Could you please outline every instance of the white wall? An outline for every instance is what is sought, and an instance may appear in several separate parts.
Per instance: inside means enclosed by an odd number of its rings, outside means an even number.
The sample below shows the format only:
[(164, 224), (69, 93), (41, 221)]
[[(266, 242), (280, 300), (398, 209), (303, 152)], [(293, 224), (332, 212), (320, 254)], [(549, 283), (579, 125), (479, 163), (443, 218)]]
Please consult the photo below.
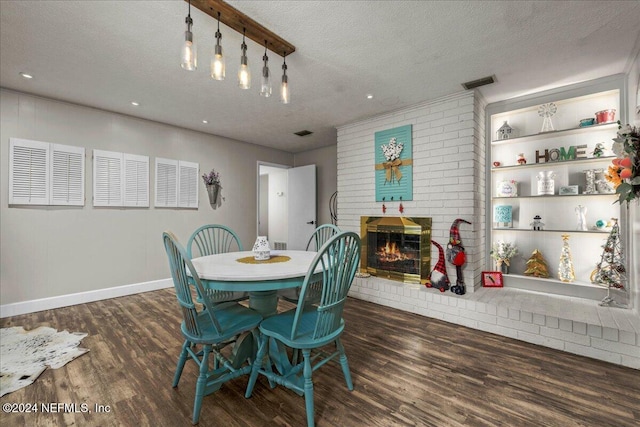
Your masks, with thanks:
[[(360, 233), (360, 216), (382, 216), (382, 203), (375, 202), (374, 170), (374, 132), (409, 124), (413, 125), (413, 201), (403, 201), (405, 217), (429, 217), (433, 219), (432, 238), (444, 247), (448, 241), (451, 224), (457, 217), (470, 221), (472, 225), (463, 224), (459, 227), (463, 244), (467, 253), (467, 262), (463, 269), (465, 283), (469, 293), (480, 283), (480, 274), (485, 261), (484, 242), (485, 238), (484, 209), (485, 181), (484, 166), (484, 101), (474, 92), (468, 91), (424, 103), (338, 128), (338, 225), (343, 229)], [(388, 202), (386, 216), (399, 216), (399, 202)], [(456, 279), (455, 268), (448, 265), (449, 278), (454, 284)], [(432, 247), (432, 268), (437, 260), (438, 252)]]
[[(0, 97), (0, 299), (3, 305), (170, 278), (161, 237), (163, 230), (172, 230), (184, 244), (193, 230), (206, 223), (223, 223), (237, 231), (244, 246), (250, 248), (255, 240), (256, 226), (256, 161), (293, 165), (293, 155), (285, 152), (127, 116), (1, 89)], [(10, 137), (16, 137), (86, 147), (86, 191), (85, 207), (8, 207), (8, 146)], [(92, 203), (92, 149), (116, 151), (150, 156), (151, 208), (127, 209), (93, 208)], [(153, 207), (154, 157), (160, 157), (198, 162), (202, 173), (214, 168), (222, 174), (222, 204), (214, 210), (209, 204), (204, 185), (199, 186), (200, 209), (157, 209)]]

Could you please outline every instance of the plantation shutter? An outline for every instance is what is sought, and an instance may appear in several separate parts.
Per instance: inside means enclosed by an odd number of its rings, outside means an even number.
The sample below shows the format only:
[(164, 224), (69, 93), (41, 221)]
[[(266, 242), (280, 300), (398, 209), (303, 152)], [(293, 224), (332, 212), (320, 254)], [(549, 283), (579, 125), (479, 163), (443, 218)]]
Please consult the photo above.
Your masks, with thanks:
[(198, 181), (199, 165), (196, 163), (181, 161), (179, 163), (179, 199), (178, 206), (186, 208), (198, 208), (198, 186), (197, 188)]
[(9, 204), (41, 205), (45, 205), (49, 204), (49, 186), (48, 182), (49, 176), (49, 143), (14, 138), (10, 138), (9, 171)]
[(177, 196), (178, 188), (178, 161), (169, 159), (156, 158), (155, 165), (155, 206), (160, 207), (178, 207), (178, 202)]
[(122, 184), (123, 176), (123, 157), (122, 153), (97, 150), (93, 150), (93, 173), (94, 179), (93, 192), (93, 206), (123, 206)]
[(56, 144), (51, 144), (51, 181), (51, 205), (67, 205), (84, 206), (85, 197), (84, 190), (85, 162), (85, 151), (84, 147), (78, 147)]
[(149, 207), (149, 157), (129, 154), (124, 153), (124, 169), (125, 173), (124, 186), (124, 206), (133, 207)]

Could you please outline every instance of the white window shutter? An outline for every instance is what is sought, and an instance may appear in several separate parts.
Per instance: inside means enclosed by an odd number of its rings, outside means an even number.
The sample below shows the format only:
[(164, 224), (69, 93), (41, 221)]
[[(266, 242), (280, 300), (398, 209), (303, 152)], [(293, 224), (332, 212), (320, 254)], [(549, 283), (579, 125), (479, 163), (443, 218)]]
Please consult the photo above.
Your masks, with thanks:
[(9, 171), (9, 204), (42, 205), (48, 205), (50, 193), (49, 186), (49, 143), (19, 139), (15, 138), (10, 138)]
[(118, 152), (113, 152), (98, 150), (93, 150), (93, 175), (94, 179), (93, 186), (93, 206), (123, 206), (122, 184), (123, 176), (123, 154)]
[(65, 205), (84, 206), (85, 194), (84, 196), (85, 156), (85, 151), (84, 147), (79, 147), (56, 144), (51, 144), (50, 171), (51, 169), (51, 205)]
[(156, 207), (178, 207), (178, 200), (177, 196), (178, 192), (178, 161), (169, 159), (156, 158), (155, 163), (155, 201), (154, 203)]
[(149, 207), (149, 157), (124, 153), (124, 172), (125, 176), (124, 183), (124, 206), (131, 207)]
[(199, 164), (185, 161), (179, 161), (179, 199), (178, 206), (186, 208), (198, 208), (198, 184)]

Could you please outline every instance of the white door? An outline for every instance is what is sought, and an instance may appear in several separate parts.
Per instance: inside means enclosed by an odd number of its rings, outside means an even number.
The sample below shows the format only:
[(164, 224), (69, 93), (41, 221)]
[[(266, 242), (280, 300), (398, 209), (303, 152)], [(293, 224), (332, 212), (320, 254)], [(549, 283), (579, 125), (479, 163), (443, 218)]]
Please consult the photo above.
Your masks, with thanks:
[(287, 249), (292, 250), (305, 250), (308, 241), (317, 226), (316, 219), (316, 165), (308, 165), (300, 167), (288, 169), (288, 244)]

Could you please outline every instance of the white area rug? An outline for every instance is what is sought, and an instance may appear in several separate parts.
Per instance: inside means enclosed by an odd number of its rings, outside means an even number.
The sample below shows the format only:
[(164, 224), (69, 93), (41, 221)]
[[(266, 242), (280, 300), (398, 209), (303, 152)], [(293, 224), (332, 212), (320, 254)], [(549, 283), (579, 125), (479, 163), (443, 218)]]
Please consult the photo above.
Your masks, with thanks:
[(22, 327), (13, 327), (0, 329), (0, 396), (13, 392), (34, 382), (38, 377), (48, 366), (55, 369), (60, 367), (90, 350), (77, 347), (81, 341), (88, 333), (70, 333), (66, 331), (59, 332), (53, 328), (41, 327), (26, 332)]

